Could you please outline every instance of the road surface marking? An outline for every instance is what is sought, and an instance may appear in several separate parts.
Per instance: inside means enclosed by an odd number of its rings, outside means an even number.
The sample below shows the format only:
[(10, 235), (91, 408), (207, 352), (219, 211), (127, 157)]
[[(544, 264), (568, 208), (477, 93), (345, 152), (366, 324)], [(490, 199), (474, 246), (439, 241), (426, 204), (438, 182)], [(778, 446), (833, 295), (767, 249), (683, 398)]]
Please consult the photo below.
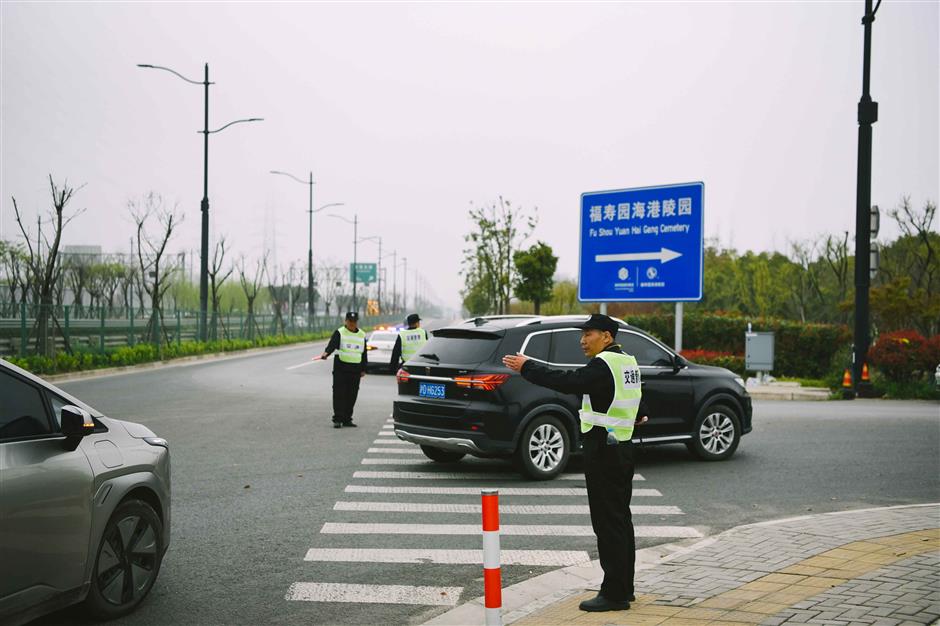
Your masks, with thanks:
[[(337, 501), (333, 510), (342, 511), (381, 512), (396, 513), (436, 513), (481, 514), (481, 505), (477, 504), (388, 502), (365, 502)], [(499, 508), (500, 514), (543, 515), (590, 515), (589, 505), (513, 505), (501, 504)], [(683, 511), (678, 506), (662, 505), (634, 505), (629, 508), (634, 515), (684, 515)]]
[(317, 361), (311, 360), (306, 362), (299, 364), (291, 366), (285, 368), (285, 370), (292, 370), (309, 365), (316, 362)]
[(391, 458), (365, 458), (361, 460), (361, 465), (424, 465), (434, 463), (434, 462), (426, 458), (422, 461), (409, 459)]
[[(429, 524), (389, 523), (328, 523), (324, 524), (320, 532), (324, 534), (358, 535), (462, 535), (477, 536), (481, 533), (479, 524)], [(505, 535), (522, 536), (594, 536), (591, 525), (500, 525), (500, 533)], [(686, 526), (635, 526), (635, 536), (643, 538), (699, 538), (703, 535), (694, 528)]]
[[(403, 486), (359, 485), (348, 485), (345, 489), (345, 493), (410, 494), (439, 495), (464, 495), (479, 496), (481, 490), (477, 487), (437, 487)], [(563, 496), (586, 497), (586, 488), (579, 487), (567, 488), (513, 488), (500, 488), (499, 493), (503, 496)], [(632, 493), (633, 497), (661, 497), (662, 493), (655, 489), (634, 489)]]
[(380, 432), (379, 431), (378, 436), (383, 436), (394, 437), (396, 436), (393, 431), (384, 431), (384, 430)]
[[(355, 471), (352, 478), (385, 479), (429, 479), (433, 480), (440, 479), (471, 480), (506, 480), (521, 481), (525, 480), (519, 475), (503, 473), (472, 473), (420, 472), (398, 471), (363, 471)], [(584, 480), (583, 474), (560, 474), (555, 480)], [(644, 477), (639, 474), (634, 474), (633, 481), (645, 481)]]
[(291, 585), (285, 597), (286, 600), (299, 601), (362, 603), (400, 604), (447, 606), (455, 606), (463, 590), (463, 587), (434, 587), (422, 586), (353, 584), (298, 582)]
[(367, 452), (369, 453), (388, 454), (406, 454), (423, 455), (423, 452), (417, 448), (369, 448)]
[(386, 424), (382, 426), (382, 430), (394, 430), (394, 426), (387, 424)]
[(373, 444), (386, 445), (412, 445), (401, 440), (395, 439), (378, 439), (373, 441)]
[[(462, 564), (482, 566), (483, 560), (482, 550), (397, 549), (342, 549), (316, 548), (308, 550), (304, 561), (331, 562), (402, 563), (429, 564)], [(586, 551), (542, 550), (501, 550), (501, 565), (551, 566), (556, 567), (590, 563), (590, 558)]]

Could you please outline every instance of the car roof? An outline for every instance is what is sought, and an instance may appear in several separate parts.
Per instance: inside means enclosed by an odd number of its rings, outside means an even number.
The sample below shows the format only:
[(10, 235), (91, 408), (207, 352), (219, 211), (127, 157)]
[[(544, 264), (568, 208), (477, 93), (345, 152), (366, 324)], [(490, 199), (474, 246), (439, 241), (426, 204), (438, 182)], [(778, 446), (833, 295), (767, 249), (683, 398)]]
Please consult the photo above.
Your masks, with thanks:
[[(510, 315), (482, 316), (468, 319), (454, 325), (447, 326), (448, 329), (462, 329), (495, 332), (505, 331), (516, 328), (543, 326), (562, 327), (582, 324), (588, 320), (590, 316), (585, 314), (579, 315), (555, 315), (551, 316), (531, 315)], [(619, 318), (611, 317), (623, 328), (634, 328)]]
[(105, 417), (102, 413), (66, 392), (35, 375), (1, 358), (0, 359), (0, 368), (4, 368), (14, 372), (24, 378), (26, 378), (52, 391), (74, 405), (87, 411), (94, 417)]

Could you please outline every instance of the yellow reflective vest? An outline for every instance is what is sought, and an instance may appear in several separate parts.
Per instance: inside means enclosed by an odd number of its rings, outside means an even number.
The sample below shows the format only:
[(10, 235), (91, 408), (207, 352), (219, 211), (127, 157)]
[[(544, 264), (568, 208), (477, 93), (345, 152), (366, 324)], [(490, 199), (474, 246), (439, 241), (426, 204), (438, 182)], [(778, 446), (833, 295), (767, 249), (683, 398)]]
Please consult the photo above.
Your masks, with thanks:
[(339, 360), (345, 363), (358, 364), (362, 363), (362, 354), (365, 348), (366, 336), (364, 332), (360, 329), (355, 332), (351, 332), (344, 325), (338, 329), (340, 336), (340, 342), (338, 352)]
[(401, 353), (402, 361), (407, 362), (413, 357), (428, 340), (427, 332), (422, 328), (416, 328), (412, 329), (405, 329), (399, 332), (399, 336), (401, 340)]
[(582, 408), (579, 414), (582, 432), (587, 432), (595, 425), (604, 427), (613, 433), (618, 441), (626, 441), (632, 438), (635, 421), (638, 411), (642, 393), (640, 371), (635, 358), (630, 355), (605, 350), (597, 355), (610, 369), (614, 383), (614, 394), (612, 402), (606, 413), (597, 412), (592, 409), (589, 393), (583, 395)]

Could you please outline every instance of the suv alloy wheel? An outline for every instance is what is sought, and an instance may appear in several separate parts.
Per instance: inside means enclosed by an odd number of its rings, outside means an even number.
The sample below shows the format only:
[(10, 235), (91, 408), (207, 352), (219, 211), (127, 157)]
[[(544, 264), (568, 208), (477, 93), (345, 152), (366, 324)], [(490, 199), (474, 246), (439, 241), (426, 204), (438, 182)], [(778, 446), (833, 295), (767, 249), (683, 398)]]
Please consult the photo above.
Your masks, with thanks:
[(566, 466), (570, 456), (571, 447), (567, 430), (557, 418), (549, 415), (543, 415), (535, 418), (527, 425), (519, 442), (517, 453), (517, 459), (523, 472), (529, 477), (536, 480), (550, 480), (562, 472)]
[(736, 449), (739, 443), (741, 435), (740, 421), (735, 411), (728, 406), (719, 404), (706, 407), (701, 413), (696, 421), (692, 440), (687, 446), (696, 456), (705, 461), (718, 461), (730, 457)]

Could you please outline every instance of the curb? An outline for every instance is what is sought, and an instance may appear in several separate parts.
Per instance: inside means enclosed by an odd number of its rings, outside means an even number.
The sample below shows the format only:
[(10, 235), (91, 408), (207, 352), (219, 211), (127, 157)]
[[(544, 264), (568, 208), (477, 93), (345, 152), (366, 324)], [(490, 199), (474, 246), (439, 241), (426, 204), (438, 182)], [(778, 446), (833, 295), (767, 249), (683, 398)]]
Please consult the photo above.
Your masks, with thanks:
[(179, 358), (166, 361), (158, 361), (128, 366), (113, 367), (50, 375), (37, 375), (49, 383), (70, 382), (79, 380), (108, 377), (131, 374), (152, 370), (159, 370), (208, 362), (224, 361), (264, 354), (271, 354), (293, 350), (321, 343), (326, 343), (327, 339), (323, 339), (310, 342), (302, 342), (285, 346), (253, 348), (238, 351), (210, 353)]
[[(603, 574), (598, 560), (586, 564), (576, 565), (546, 573), (503, 589), (503, 624), (511, 624), (571, 595), (588, 590), (597, 590)], [(940, 503), (924, 503), (909, 505), (899, 505), (832, 512), (805, 516), (795, 516), (737, 526), (707, 538), (660, 545), (636, 551), (636, 571), (646, 570), (681, 556), (707, 547), (717, 542), (721, 537), (751, 528), (772, 526), (806, 519), (880, 511), (932, 507), (938, 507)], [(484, 623), (484, 599), (481, 595), (424, 623), (429, 626), (463, 626)]]

